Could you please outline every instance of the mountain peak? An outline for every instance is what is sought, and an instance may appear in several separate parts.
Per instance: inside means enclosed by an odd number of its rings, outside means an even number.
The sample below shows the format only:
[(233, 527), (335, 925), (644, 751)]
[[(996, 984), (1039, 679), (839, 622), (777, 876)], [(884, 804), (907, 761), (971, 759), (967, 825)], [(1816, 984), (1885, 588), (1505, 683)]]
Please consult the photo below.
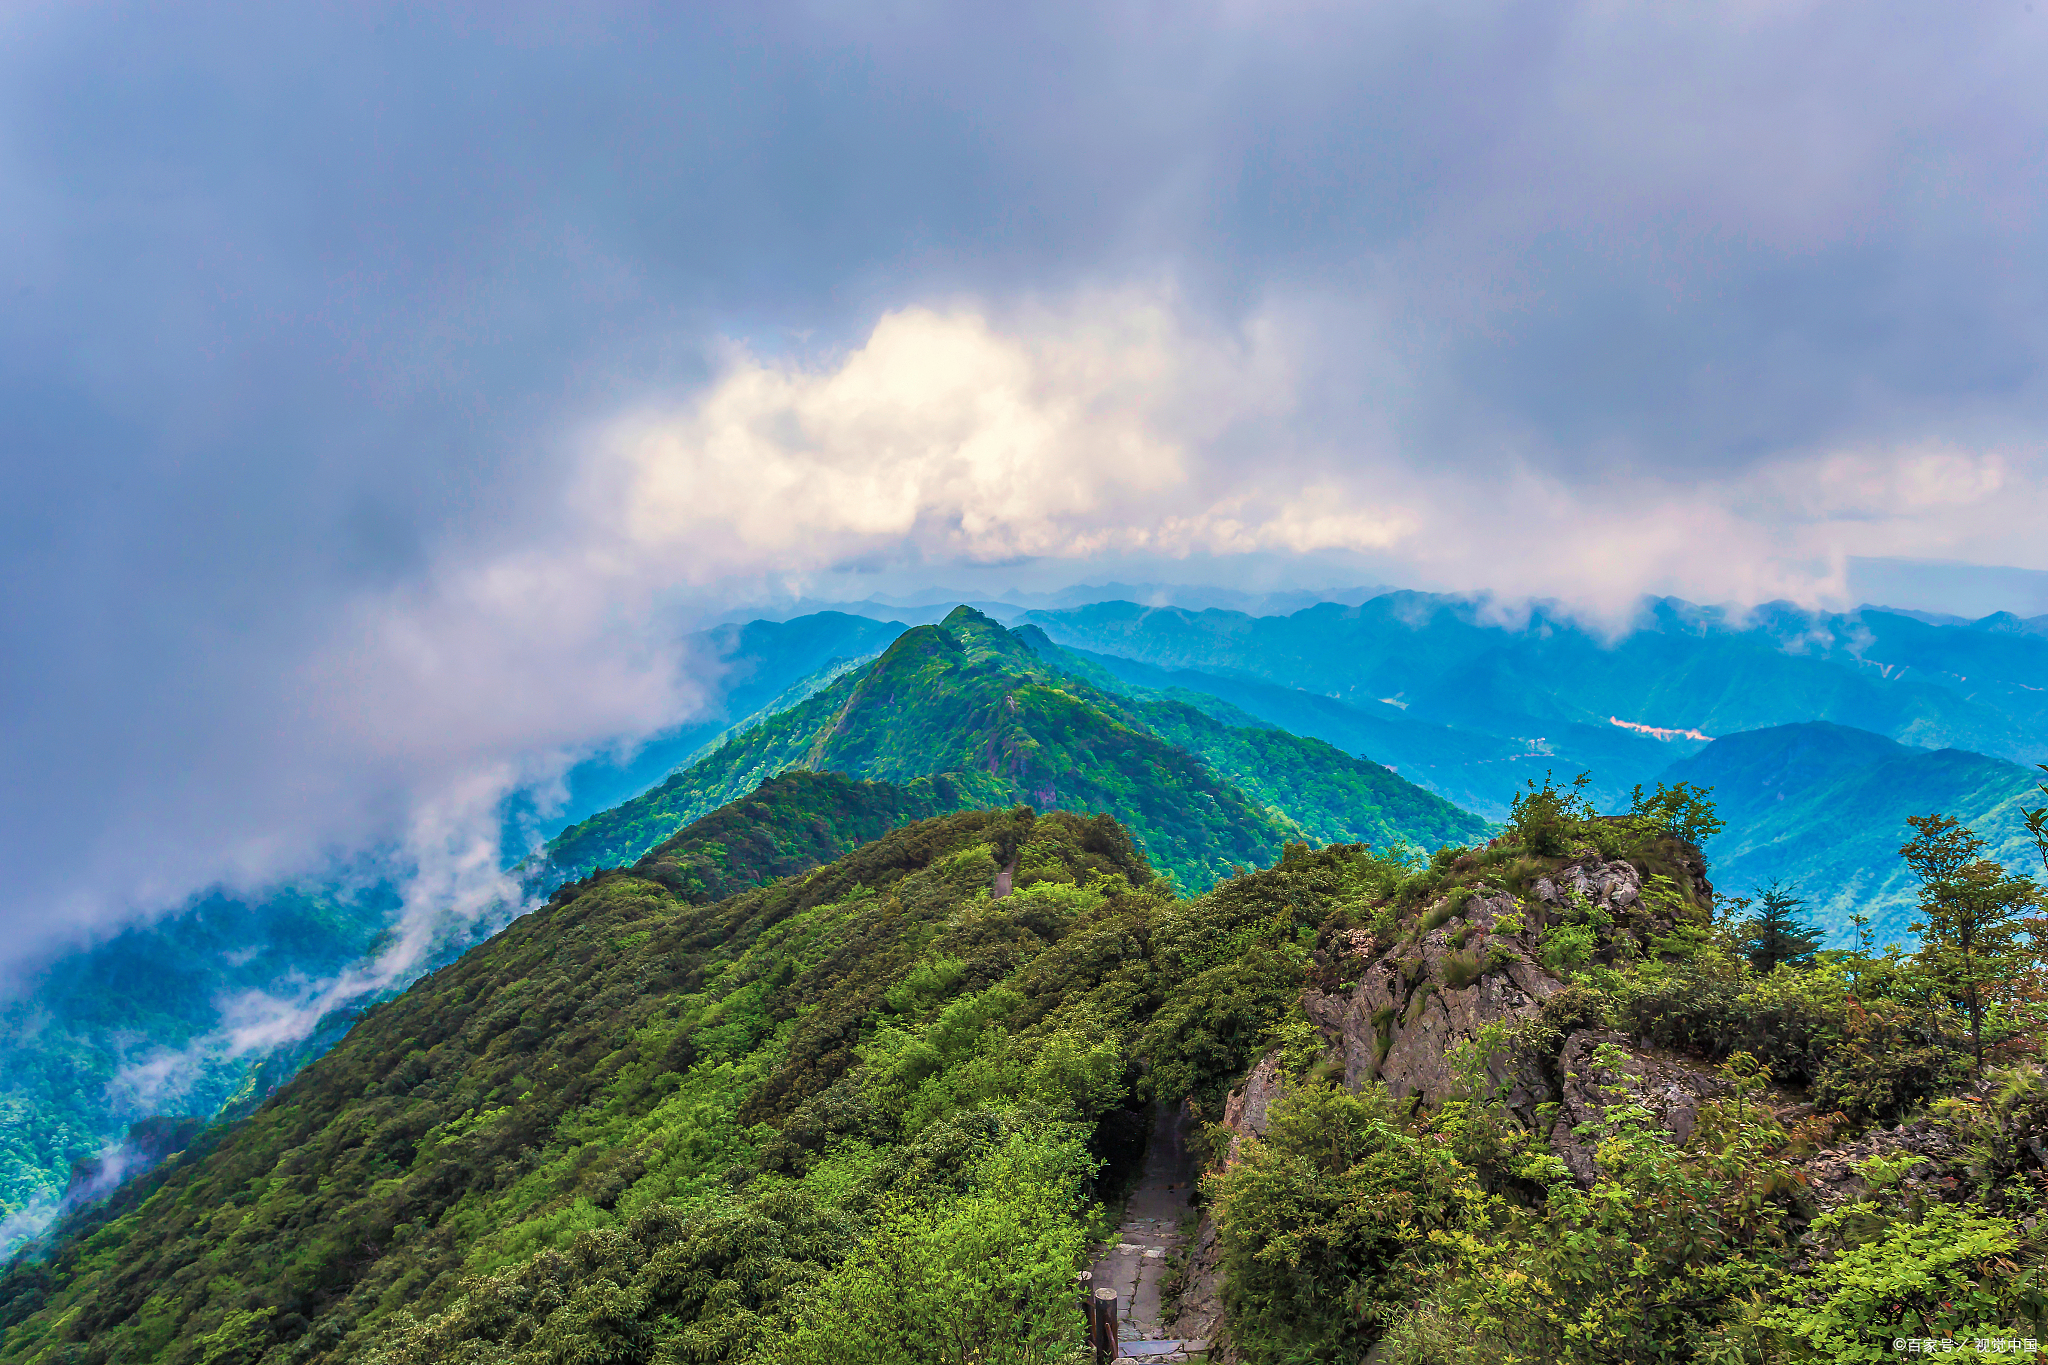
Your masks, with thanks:
[(940, 621), (941, 628), (951, 631), (975, 623), (984, 623), (992, 626), (996, 624), (991, 617), (966, 604), (959, 604)]
[(1036, 659), (1036, 655), (1029, 647), (994, 620), (978, 610), (964, 604), (957, 607), (944, 618), (938, 627), (950, 635), (965, 651), (970, 663), (978, 664), (1000, 657), (1026, 664)]

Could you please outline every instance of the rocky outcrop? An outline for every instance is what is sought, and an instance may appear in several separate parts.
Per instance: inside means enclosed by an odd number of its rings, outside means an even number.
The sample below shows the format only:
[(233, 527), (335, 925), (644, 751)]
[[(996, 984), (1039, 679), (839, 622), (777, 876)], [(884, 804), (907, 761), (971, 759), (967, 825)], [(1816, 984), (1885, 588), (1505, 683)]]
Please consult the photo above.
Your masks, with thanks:
[[(1432, 1107), (1449, 1097), (1454, 1082), (1453, 1053), (1488, 1025), (1529, 1020), (1563, 983), (1535, 963), (1535, 933), (1520, 902), (1504, 893), (1470, 899), (1460, 920), (1448, 921), (1408, 944), (1364, 961), (1357, 984), (1345, 992), (1306, 991), (1303, 1007), (1342, 1062), (1344, 1083), (1354, 1090), (1376, 1076), (1396, 1096), (1415, 1096)], [(1511, 1085), (1510, 1105), (1529, 1119), (1549, 1088), (1539, 1070), (1509, 1076), (1507, 1059), (1495, 1057), (1489, 1066), (1495, 1080)], [(1371, 944), (1368, 936), (1352, 945), (1361, 957)]]
[(1532, 898), (1553, 907), (1562, 908), (1575, 899), (1589, 906), (1612, 912), (1624, 912), (1640, 903), (1642, 875), (1628, 862), (1585, 858), (1561, 868), (1555, 875), (1539, 879), (1532, 889)]
[(1871, 1132), (1855, 1142), (1818, 1152), (1798, 1164), (1797, 1170), (1805, 1177), (1814, 1201), (1824, 1209), (1850, 1202), (1868, 1193), (1871, 1188), (1855, 1168), (1873, 1156), (1895, 1158), (1911, 1155), (1925, 1160), (1906, 1169), (1903, 1177), (1908, 1183), (1933, 1174), (1959, 1154), (1950, 1134), (1939, 1124), (1924, 1120)]
[(1222, 1297), (1224, 1282), (1221, 1241), (1214, 1221), (1205, 1215), (1200, 1220), (1193, 1243), (1185, 1251), (1173, 1316), (1168, 1320), (1167, 1335), (1185, 1342), (1206, 1344), (1211, 1347), (1210, 1365), (1221, 1365), (1234, 1358), (1224, 1339), (1225, 1312)]
[(1622, 1034), (1597, 1030), (1580, 1030), (1569, 1035), (1559, 1056), (1561, 1109), (1550, 1135), (1550, 1146), (1582, 1187), (1591, 1187), (1598, 1173), (1594, 1155), (1610, 1108), (1629, 1103), (1645, 1107), (1674, 1144), (1687, 1142), (1696, 1127), (1702, 1102), (1731, 1092), (1727, 1082), (1716, 1076), (1690, 1068), (1672, 1059), (1633, 1049)]
[(1233, 1133), (1227, 1159), (1233, 1161), (1239, 1157), (1242, 1142), (1248, 1137), (1262, 1137), (1268, 1129), (1271, 1108), (1281, 1095), (1283, 1086), (1279, 1064), (1279, 1052), (1267, 1053), (1248, 1075), (1245, 1084), (1227, 1095), (1222, 1125)]

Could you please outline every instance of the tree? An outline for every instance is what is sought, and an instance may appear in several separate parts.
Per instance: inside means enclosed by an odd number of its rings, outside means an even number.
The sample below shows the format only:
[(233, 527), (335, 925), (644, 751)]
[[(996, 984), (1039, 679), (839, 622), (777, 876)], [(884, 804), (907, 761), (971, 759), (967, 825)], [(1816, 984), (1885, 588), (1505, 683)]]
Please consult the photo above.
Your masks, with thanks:
[(1742, 950), (1759, 975), (1766, 975), (1782, 963), (1809, 964), (1821, 941), (1821, 933), (1792, 911), (1807, 903), (1775, 880), (1757, 892), (1759, 913), (1741, 924)]
[[(2036, 843), (2043, 861), (2044, 869), (2048, 869), (2048, 806), (2030, 809), (2022, 807), (2021, 811), (2030, 834)], [(2048, 797), (2048, 782), (2037, 787), (2044, 797)], [(2044, 773), (2048, 773), (2048, 764), (2037, 765)]]
[(1969, 1019), (1975, 1069), (1982, 1071), (1984, 1021), (1991, 1006), (2018, 979), (2032, 954), (2020, 945), (2023, 912), (2039, 904), (2039, 890), (2029, 878), (2010, 876), (2000, 863), (1980, 857), (1986, 843), (1961, 822), (1937, 813), (1908, 819), (1917, 836), (1899, 851), (1920, 882), (1920, 921), (1910, 927), (1922, 936), (1921, 960), (1933, 978)]

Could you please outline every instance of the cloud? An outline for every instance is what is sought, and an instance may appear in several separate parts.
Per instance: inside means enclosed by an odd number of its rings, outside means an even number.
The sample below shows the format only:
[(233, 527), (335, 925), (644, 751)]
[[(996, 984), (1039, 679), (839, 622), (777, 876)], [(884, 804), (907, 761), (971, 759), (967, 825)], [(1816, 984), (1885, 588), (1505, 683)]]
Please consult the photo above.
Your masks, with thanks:
[(379, 844), (460, 878), (481, 865), (491, 790), (546, 783), (579, 753), (680, 719), (718, 684), (676, 644), (694, 614), (781, 584), (1028, 566), (1187, 557), (1218, 566), (1326, 554), (1375, 578), (1570, 596), (1612, 615), (1643, 589), (1719, 598), (1836, 593), (1850, 557), (1940, 556), (2041, 567), (2048, 247), (2039, 198), (2048, 26), (2024, 10), (1818, 4), (1660, 8), (1508, 1), (1465, 6), (1191, 5), (1165, 23), (1146, 5), (896, 8), (809, 3), (651, 12), (278, 5), (16, 7), (0, 19), (0, 461), (0, 648), (0, 955), (159, 912), (216, 880), (247, 887)]

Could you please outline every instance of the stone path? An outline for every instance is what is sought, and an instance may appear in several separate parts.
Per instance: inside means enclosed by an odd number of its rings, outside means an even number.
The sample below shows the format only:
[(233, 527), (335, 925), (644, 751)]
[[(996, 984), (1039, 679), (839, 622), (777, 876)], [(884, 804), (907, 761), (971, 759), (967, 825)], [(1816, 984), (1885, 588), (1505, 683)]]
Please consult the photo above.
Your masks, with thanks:
[(1094, 1286), (1115, 1288), (1119, 1296), (1119, 1355), (1135, 1360), (1178, 1361), (1199, 1358), (1209, 1345), (1205, 1342), (1186, 1342), (1166, 1337), (1160, 1291), (1168, 1254), (1180, 1245), (1179, 1225), (1188, 1210), (1197, 1167), (1187, 1147), (1187, 1124), (1177, 1111), (1158, 1107), (1140, 1179), (1127, 1204), (1117, 1246), (1106, 1251), (1092, 1268)]

